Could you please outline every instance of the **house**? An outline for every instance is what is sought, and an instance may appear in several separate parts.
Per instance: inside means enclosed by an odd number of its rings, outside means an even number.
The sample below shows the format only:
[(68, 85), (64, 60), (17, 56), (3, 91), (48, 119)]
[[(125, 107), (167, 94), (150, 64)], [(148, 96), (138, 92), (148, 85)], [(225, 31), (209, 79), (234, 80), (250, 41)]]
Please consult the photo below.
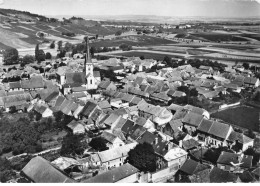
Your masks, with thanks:
[(97, 175), (89, 179), (83, 180), (82, 179), (81, 183), (135, 183), (139, 181), (139, 170), (133, 166), (128, 163), (113, 169)]
[(50, 117), (53, 116), (53, 111), (47, 107), (43, 105), (35, 105), (34, 108), (34, 110), (38, 113), (44, 118)]
[[(254, 139), (252, 139), (246, 136), (242, 133), (237, 133), (239, 132), (232, 131), (229, 136), (227, 140), (227, 141), (232, 148), (232, 149), (237, 150), (242, 150), (242, 152), (246, 151), (249, 147), (253, 147), (254, 141)], [(237, 149), (234, 149), (235, 148)]]
[(161, 128), (161, 132), (162, 132), (169, 138), (167, 139), (172, 139), (175, 133), (181, 131), (182, 129), (183, 124), (180, 119), (174, 120), (173, 119), (163, 127)]
[(100, 82), (100, 84), (98, 86), (99, 89), (103, 90), (112, 91), (110, 90), (115, 91), (117, 90), (117, 89), (116, 85), (112, 82), (108, 80)]
[(85, 128), (84, 124), (78, 121), (74, 120), (73, 120), (66, 126), (71, 129), (74, 135), (83, 134), (85, 133)]
[(217, 161), (217, 167), (223, 170), (236, 173), (241, 173), (245, 170), (243, 169), (250, 169), (252, 166), (252, 162), (253, 156), (249, 156), (242, 154), (238, 154), (222, 151)]
[(123, 146), (124, 144), (124, 142), (118, 137), (111, 133), (107, 131), (103, 131), (103, 134), (102, 132), (101, 137), (105, 139), (107, 142), (107, 147), (110, 149)]
[(146, 119), (142, 117), (138, 117), (135, 122), (135, 124), (143, 127), (150, 131), (155, 131), (155, 124), (151, 121), (148, 119)]
[(197, 114), (193, 112), (188, 112), (182, 120), (182, 124), (183, 123), (185, 128), (187, 129), (189, 133), (191, 133), (195, 132), (198, 127), (202, 121), (204, 117), (205, 116), (203, 116), (199, 114)]
[(260, 84), (259, 78), (253, 77), (245, 77), (244, 81), (244, 85), (247, 87), (257, 88)]
[(77, 182), (67, 176), (66, 174), (57, 168), (55, 167), (49, 162), (43, 158), (39, 156), (35, 156), (37, 157), (32, 158), (21, 171), (21, 175), (25, 176), (29, 181), (36, 183), (74, 183)]
[(119, 115), (112, 113), (104, 120), (103, 124), (104, 124), (108, 127), (112, 129), (112, 127), (114, 127), (116, 122), (118, 122), (119, 121), (121, 117)]
[(24, 90), (38, 90), (43, 89), (45, 88), (45, 84), (42, 76), (38, 75), (36, 76), (32, 76), (30, 79), (26, 80), (25, 79), (21, 80), (21, 88)]
[(66, 71), (60, 74), (59, 73), (60, 78), (62, 81), (63, 88), (66, 93), (70, 91), (72, 87), (77, 87), (82, 86), (86, 87), (87, 90), (96, 89), (97, 89), (98, 85), (101, 81), (101, 79), (99, 71), (93, 71), (94, 65), (93, 65), (89, 50), (89, 39), (87, 38), (86, 46), (87, 48), (87, 52), (85, 56), (83, 72), (77, 72), (70, 70), (70, 72), (66, 72)]
[(1, 97), (0, 98), (0, 107), (6, 108), (5, 109), (8, 113), (11, 107), (15, 107), (17, 111), (18, 110), (25, 110), (23, 109), (27, 108), (28, 104), (32, 99), (31, 95), (28, 93), (23, 93), (25, 94), (12, 95)]
[(233, 130), (232, 126), (222, 123), (215, 121), (205, 120), (204, 119), (198, 127), (198, 139), (205, 143), (205, 145), (209, 145), (213, 147), (226, 146), (228, 146), (228, 138), (231, 133)]
[(198, 68), (204, 72), (211, 73), (213, 72), (213, 68), (210, 66), (206, 66), (202, 65)]
[(81, 113), (82, 116), (88, 119), (89, 118), (94, 119), (92, 120), (96, 121), (98, 117), (99, 117), (102, 112), (102, 111), (96, 103), (89, 101), (88, 101), (82, 110)]
[(227, 171), (222, 170), (217, 167), (215, 167), (211, 170), (210, 175), (210, 183), (234, 183), (241, 182), (241, 179), (240, 181), (239, 176), (233, 173), (231, 173)]
[(187, 159), (184, 163), (180, 168), (176, 176), (177, 180), (177, 181), (184, 182), (191, 182), (191, 178), (192, 180), (194, 175), (198, 175), (203, 171), (210, 172), (211, 167), (209, 165), (203, 164), (200, 163), (191, 159)]
[(136, 146), (137, 144), (135, 141), (134, 143), (126, 144), (126, 145), (100, 152), (97, 153), (99, 157), (99, 163), (105, 170), (109, 170), (113, 168), (121, 166), (124, 162), (128, 155), (128, 152)]

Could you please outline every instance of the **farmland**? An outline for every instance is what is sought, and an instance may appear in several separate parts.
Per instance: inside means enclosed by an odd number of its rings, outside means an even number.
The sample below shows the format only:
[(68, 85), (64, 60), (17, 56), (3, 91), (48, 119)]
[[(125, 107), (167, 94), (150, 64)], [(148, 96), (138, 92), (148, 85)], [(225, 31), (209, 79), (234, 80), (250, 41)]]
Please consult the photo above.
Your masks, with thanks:
[(251, 129), (254, 131), (259, 132), (259, 117), (260, 109), (250, 107), (242, 106), (240, 107), (232, 108), (220, 111), (215, 113), (211, 115), (213, 118), (217, 118), (234, 125), (238, 125), (237, 126), (249, 129)]
[(113, 54), (115, 56), (122, 57), (120, 56), (129, 57), (139, 57), (143, 56), (143, 57), (148, 59), (163, 60), (166, 55), (173, 58), (176, 57), (181, 57), (178, 55), (169, 53), (161, 52), (157, 51), (159, 52), (151, 51), (150, 52), (145, 50), (143, 51), (134, 51), (124, 52)]

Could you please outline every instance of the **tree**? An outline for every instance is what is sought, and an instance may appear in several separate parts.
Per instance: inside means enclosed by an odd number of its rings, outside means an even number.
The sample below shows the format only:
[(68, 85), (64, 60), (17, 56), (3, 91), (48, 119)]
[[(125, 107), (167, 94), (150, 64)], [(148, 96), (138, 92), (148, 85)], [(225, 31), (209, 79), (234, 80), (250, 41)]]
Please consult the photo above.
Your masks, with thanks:
[(97, 51), (96, 47), (91, 47), (90, 49), (90, 53), (93, 58), (94, 56), (94, 54), (98, 52)]
[(16, 175), (14, 171), (12, 171), (12, 169), (10, 161), (5, 158), (0, 157), (0, 182), (3, 182), (1, 183), (9, 181), (12, 177)]
[(130, 45), (125, 44), (121, 44), (119, 47), (121, 50), (125, 51), (132, 50), (132, 46)]
[(46, 57), (44, 51), (43, 50), (39, 50), (38, 53), (38, 55), (37, 60), (39, 64), (41, 61), (45, 61)]
[(172, 64), (172, 60), (169, 56), (165, 56), (163, 60), (165, 63), (166, 61), (167, 66), (171, 66)]
[(55, 42), (54, 41), (50, 44), (50, 48), (53, 49), (55, 48)]
[(6, 49), (3, 53), (3, 60), (5, 65), (9, 65), (16, 64), (18, 61), (19, 55), (18, 50), (14, 48), (9, 48), (11, 49)]
[(28, 54), (24, 56), (22, 62), (25, 64), (29, 64), (34, 62), (35, 61), (34, 56), (30, 55), (29, 56)]
[(254, 133), (252, 129), (248, 129), (247, 133), (248, 137), (252, 138), (250, 139), (255, 139), (256, 135)]
[(62, 46), (62, 41), (58, 41), (58, 50), (61, 50)]
[(146, 58), (144, 56), (140, 56), (140, 59), (143, 60)]
[(73, 135), (72, 133), (68, 133), (64, 138), (62, 142), (61, 152), (60, 150), (60, 152), (61, 156), (72, 157), (79, 156), (77, 155), (82, 155), (87, 147), (87, 145), (84, 141), (83, 143), (84, 136), (82, 135)]
[(198, 90), (197, 92), (196, 88), (192, 88), (190, 91), (190, 96), (197, 97), (198, 95)]
[(106, 147), (106, 143), (107, 143), (105, 139), (101, 137), (96, 137), (98, 138), (93, 138), (89, 144), (89, 146), (90, 146), (94, 149), (98, 151), (103, 151), (108, 149), (107, 145)]
[(61, 49), (58, 55), (59, 58), (61, 58), (65, 57), (66, 53), (66, 50)]
[(64, 47), (64, 50), (67, 52), (71, 51), (73, 46), (71, 43), (67, 42)]
[(35, 58), (38, 62), (39, 50), (39, 44), (37, 44), (35, 48)]
[(47, 52), (45, 58), (47, 59), (51, 59), (52, 57), (51, 53), (49, 52)]
[(143, 143), (141, 144), (137, 144), (137, 146), (129, 151), (128, 156), (126, 160), (127, 163), (129, 163), (140, 170), (141, 171), (148, 172), (152, 172), (156, 171), (156, 156), (153, 149), (152, 145), (151, 145), (147, 143)]
[(245, 69), (249, 69), (249, 63), (243, 63), (242, 65)]
[(249, 147), (244, 153), (244, 155), (254, 156), (253, 157), (252, 164), (253, 166), (257, 165), (258, 161), (259, 163), (260, 157), (260, 153), (256, 151), (253, 147)]
[(119, 36), (122, 35), (122, 31), (120, 30), (116, 32), (115, 35), (115, 36)]

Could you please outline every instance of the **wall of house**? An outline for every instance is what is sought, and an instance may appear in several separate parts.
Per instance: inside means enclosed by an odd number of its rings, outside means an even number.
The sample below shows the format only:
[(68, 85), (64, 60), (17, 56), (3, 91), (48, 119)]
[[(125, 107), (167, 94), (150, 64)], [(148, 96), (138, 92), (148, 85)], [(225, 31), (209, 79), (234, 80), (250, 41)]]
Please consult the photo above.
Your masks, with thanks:
[(252, 141), (246, 144), (243, 144), (242, 150), (243, 152), (247, 150), (249, 147), (253, 147), (254, 141)]
[(223, 141), (210, 137), (208, 137), (205, 139), (206, 145), (210, 145), (214, 147), (224, 146), (228, 146), (227, 142), (224, 140)]
[(109, 169), (113, 167), (118, 167), (122, 165), (123, 165), (124, 161), (126, 158), (127, 157), (123, 157), (119, 158), (112, 160), (111, 161), (102, 163), (102, 166), (105, 166), (106, 169)]
[(42, 115), (42, 117), (51, 117), (53, 115), (53, 111), (48, 108), (47, 108)]
[(177, 167), (178, 167), (178, 169), (183, 165), (187, 158), (186, 154), (185, 156), (183, 156), (179, 158), (172, 160), (168, 162), (168, 167), (172, 168)]
[(166, 182), (167, 180), (168, 179), (172, 177), (177, 171), (176, 169), (176, 171), (169, 167), (166, 168), (161, 170), (154, 173), (148, 173), (148, 181), (151, 181), (156, 183), (161, 182)]
[(138, 181), (138, 176), (136, 172), (135, 174), (133, 174), (123, 179), (116, 182), (117, 183), (133, 183), (137, 181)]

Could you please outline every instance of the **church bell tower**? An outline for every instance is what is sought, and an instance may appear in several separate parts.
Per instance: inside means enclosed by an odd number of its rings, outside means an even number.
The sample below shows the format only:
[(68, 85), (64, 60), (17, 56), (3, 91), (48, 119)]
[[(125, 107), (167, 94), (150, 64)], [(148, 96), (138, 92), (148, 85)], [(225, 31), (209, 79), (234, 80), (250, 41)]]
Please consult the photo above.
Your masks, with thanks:
[(86, 75), (91, 74), (93, 77), (93, 65), (90, 54), (89, 47), (89, 40), (88, 35), (85, 40), (86, 44), (86, 51), (85, 58), (84, 67), (85, 75), (88, 76)]

